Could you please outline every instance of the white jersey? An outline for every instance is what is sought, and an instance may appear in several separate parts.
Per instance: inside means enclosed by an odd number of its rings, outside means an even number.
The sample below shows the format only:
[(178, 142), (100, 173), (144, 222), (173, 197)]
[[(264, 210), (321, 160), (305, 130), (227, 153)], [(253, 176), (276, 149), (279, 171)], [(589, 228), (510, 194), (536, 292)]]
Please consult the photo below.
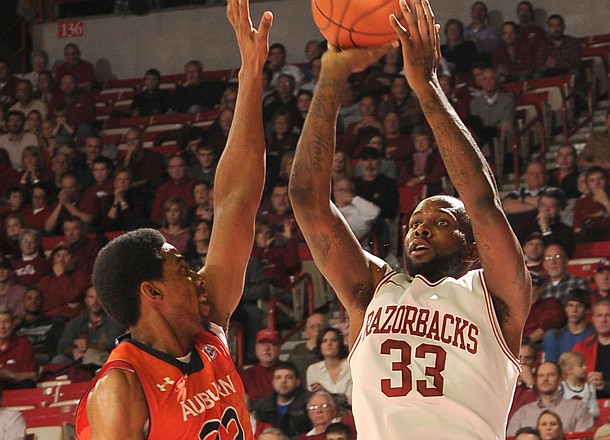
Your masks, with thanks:
[(373, 298), (367, 308), (364, 323), (351, 351), (349, 359), (353, 381), (353, 411), (359, 438), (370, 440), (426, 439), (437, 440), (489, 440), (505, 438), (507, 417), (520, 367), (518, 361), (509, 350), (500, 329), (490, 295), (485, 286), (482, 270), (474, 270), (459, 279), (449, 277), (432, 284), (419, 275), (410, 282), (405, 274), (389, 272), (378, 285)]

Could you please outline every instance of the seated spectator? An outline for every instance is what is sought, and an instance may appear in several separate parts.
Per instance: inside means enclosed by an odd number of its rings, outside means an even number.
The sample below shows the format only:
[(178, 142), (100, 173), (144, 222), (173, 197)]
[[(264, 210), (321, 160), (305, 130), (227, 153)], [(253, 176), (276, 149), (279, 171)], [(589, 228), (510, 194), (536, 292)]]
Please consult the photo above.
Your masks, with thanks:
[(92, 274), (94, 263), (98, 253), (102, 247), (100, 242), (95, 238), (90, 238), (85, 234), (83, 221), (76, 217), (66, 217), (63, 222), (63, 232), (67, 243), (74, 251), (77, 267), (88, 275)]
[(38, 137), (39, 147), (41, 143), (40, 139), (42, 132), (42, 123), (43, 119), (41, 113), (37, 110), (30, 110), (26, 116), (26, 124), (28, 132), (34, 134)]
[(306, 43), (305, 50), (305, 54), (308, 61), (301, 69), (303, 73), (304, 77), (304, 81), (310, 81), (313, 76), (312, 69), (313, 71), (313, 61), (321, 58), (326, 49), (326, 43), (318, 40), (310, 40)]
[(292, 118), (291, 114), (285, 110), (280, 109), (271, 116), (269, 134), (266, 140), (266, 148), (267, 154), (280, 158), (286, 151), (293, 151), (296, 147), (298, 136), (295, 132), (295, 122)]
[(2, 406), (2, 387), (0, 387), (0, 422), (2, 438), (9, 440), (10, 439), (20, 440), (26, 438), (26, 426), (24, 418), (20, 411), (10, 409)]
[(537, 49), (540, 44), (546, 37), (545, 30), (540, 26), (535, 24), (535, 17), (534, 8), (531, 2), (527, 1), (522, 1), (517, 4), (516, 12), (519, 23), (519, 37), (521, 41), (528, 41)]
[(361, 117), (358, 100), (357, 99), (357, 87), (355, 83), (348, 80), (345, 84), (341, 98), (337, 128), (337, 132), (340, 139), (344, 134), (347, 127), (351, 124), (358, 121)]
[(268, 209), (261, 209), (260, 219), (268, 220), (270, 229), (273, 233), (282, 232), (286, 229), (290, 229), (290, 236), (298, 243), (305, 242), (302, 234), (295, 220), (288, 194), (288, 182), (284, 180), (279, 180), (274, 183), (271, 189), (271, 195), (270, 199), (271, 205)]
[(278, 76), (277, 81), (274, 86), (274, 91), (263, 100), (263, 119), (266, 127), (271, 123), (273, 115), (280, 110), (291, 115), (293, 121), (297, 122), (300, 116), (300, 112), (297, 106), (297, 100), (295, 95), (296, 89), (296, 81), (295, 77), (289, 74), (282, 73)]
[[(17, 84), (14, 97), (16, 102), (10, 107), (10, 110), (22, 112), (26, 116), (32, 111), (36, 109), (43, 120), (46, 116), (48, 111), (45, 103), (38, 99), (33, 99), (33, 88), (31, 83), (27, 80), (20, 80)], [(26, 121), (24, 128), (26, 131), (31, 132), (32, 126)]]
[(541, 195), (546, 187), (547, 178), (545, 165), (537, 161), (531, 161), (526, 166), (524, 174), (524, 179), (525, 185), (516, 190), (509, 192), (502, 200), (502, 207), (516, 235), (521, 241), (527, 236), (526, 231), (529, 224), (537, 213)]
[(404, 184), (416, 194), (420, 195), (420, 200), (426, 197), (443, 193), (442, 181), (442, 177), (446, 175), (446, 171), (439, 152), (434, 143), (434, 138), (430, 129), (428, 126), (423, 125), (415, 128), (412, 133), (414, 149), (412, 150), (412, 154), (407, 157), (406, 166), (406, 181)]
[[(62, 119), (59, 122), (65, 121), (73, 127), (75, 131), (74, 137), (86, 136), (90, 136), (94, 134), (93, 128), (96, 121), (96, 113), (95, 102), (91, 94), (83, 92), (78, 90), (76, 77), (73, 74), (67, 73), (60, 79), (60, 93), (55, 94), (49, 108), (49, 114), (51, 118), (61, 115)], [(65, 119), (62, 118), (65, 113)]]
[(341, 142), (340, 150), (348, 154), (352, 157), (360, 157), (362, 151), (365, 147), (371, 135), (382, 133), (383, 127), (380, 119), (377, 118), (378, 98), (371, 94), (366, 94), (359, 99), (358, 104), (361, 117), (358, 121), (347, 126)]
[(15, 283), (13, 275), (14, 274), (11, 261), (6, 257), (0, 257), (0, 305), (8, 307), (17, 315), (21, 315), (23, 312), (23, 297), (26, 290), (25, 286)]
[(0, 254), (2, 254), (6, 257), (14, 259), (20, 257), (21, 253), (19, 242), (20, 233), (28, 227), (20, 214), (9, 214), (4, 221), (4, 232), (0, 237)]
[(509, 421), (516, 411), (526, 404), (533, 402), (537, 399), (538, 394), (535, 388), (535, 374), (538, 355), (538, 350), (534, 344), (527, 338), (522, 338), (519, 354), (519, 361), (522, 369), (518, 377), (517, 382), (513, 396), (512, 404), (508, 416)]
[(307, 404), (307, 413), (313, 427), (310, 431), (297, 437), (297, 440), (324, 440), (326, 430), (331, 423), (339, 420), (337, 416), (337, 409), (335, 403), (331, 394), (325, 391), (315, 391), (309, 398)]
[(525, 260), (528, 270), (546, 278), (546, 274), (543, 266), (544, 256), (544, 251), (545, 245), (542, 236), (539, 232), (535, 232), (525, 238), (522, 246)]
[[(584, 148), (578, 156), (578, 162), (581, 167), (588, 168), (594, 166), (600, 167), (606, 170), (607, 172), (610, 171), (610, 130), (607, 129), (606, 131), (602, 132), (595, 131), (589, 135)], [(610, 128), (610, 109), (608, 109), (606, 117), (606, 127)]]
[(161, 224), (163, 220), (165, 209), (165, 202), (171, 197), (178, 197), (183, 199), (186, 204), (188, 210), (193, 204), (192, 188), (194, 181), (186, 175), (186, 164), (185, 159), (178, 155), (174, 155), (169, 160), (167, 164), (168, 181), (160, 185), (156, 190), (152, 206), (151, 216), (151, 220), (157, 224)]
[(350, 157), (344, 152), (337, 151), (334, 155), (333, 161), (331, 178), (333, 185), (338, 181), (342, 179), (347, 179), (352, 180), (354, 174), (352, 169)]
[(566, 199), (578, 199), (581, 195), (578, 189), (577, 183), (579, 172), (577, 165), (577, 153), (574, 145), (571, 144), (561, 145), (557, 152), (556, 161), (557, 167), (552, 170), (549, 174), (548, 184), (551, 186), (560, 188), (564, 193)]
[(185, 253), (190, 236), (187, 226), (186, 228), (188, 211), (186, 204), (182, 198), (178, 197), (170, 197), (165, 200), (164, 206), (164, 214), (161, 228), (159, 228), (159, 232), (163, 235), (167, 242), (173, 245), (180, 254)]
[(31, 203), (25, 206), (22, 212), (23, 217), (28, 226), (39, 231), (43, 229), (46, 221), (51, 214), (52, 210), (48, 203), (48, 184), (37, 183), (32, 186), (31, 197)]
[(274, 288), (274, 294), (287, 287), (290, 283), (290, 277), (298, 272), (301, 267), (301, 263), (297, 248), (297, 244), (292, 235), (291, 229), (287, 226), (281, 231), (276, 229), (272, 229), (272, 225), (265, 219), (258, 219), (255, 225), (255, 240), (252, 252), (252, 257), (258, 260), (262, 263), (264, 270), (269, 281)]
[[(103, 144), (102, 139), (98, 136), (89, 136), (85, 139), (84, 152), (84, 156), (74, 162), (74, 171), (79, 177), (84, 188), (86, 189), (95, 183), (95, 180), (93, 174), (94, 161), (102, 156)], [(109, 169), (112, 170), (115, 164), (111, 163), (109, 165)]]
[(82, 298), (85, 290), (90, 283), (90, 278), (86, 272), (77, 268), (75, 255), (71, 246), (65, 242), (60, 242), (53, 250), (49, 258), (52, 264), (52, 273), (44, 276), (40, 281), (38, 287), (43, 292), (45, 299), (45, 307), (44, 312), (50, 316), (58, 316), (67, 321), (67, 320), (76, 316), (81, 312)]
[(220, 112), (216, 120), (209, 129), (207, 138), (210, 143), (215, 146), (217, 152), (222, 152), (224, 149), (228, 139), (228, 135), (233, 121), (234, 114), (233, 110), (226, 109)]
[(52, 190), (49, 195), (53, 199), (57, 198), (57, 193), (61, 190), (62, 178), (64, 174), (69, 173), (76, 175), (73, 165), (73, 152), (71, 147), (63, 146), (52, 156), (51, 163), (51, 170), (53, 174)]
[(42, 277), (50, 272), (51, 267), (44, 255), (44, 251), (41, 246), (40, 235), (38, 231), (33, 229), (26, 229), (21, 232), (19, 241), (21, 252), (21, 256), (12, 260), (12, 264), (14, 272), (14, 276), (19, 284), (26, 286), (36, 286), (39, 281)]
[(538, 399), (534, 402), (522, 406), (513, 416), (509, 421), (507, 431), (508, 436), (514, 435), (519, 428), (526, 426), (535, 426), (539, 416), (544, 410), (551, 410), (555, 412), (560, 416), (565, 430), (569, 432), (575, 431), (580, 432), (587, 431), (593, 427), (593, 418), (589, 412), (585, 403), (579, 400), (565, 399), (562, 397), (559, 387), (561, 380), (559, 366), (552, 362), (545, 362), (538, 367), (536, 374), (536, 384), (539, 394)]
[(542, 440), (565, 440), (564, 432), (561, 417), (556, 413), (550, 410), (544, 410), (538, 417), (536, 424), (537, 429), (540, 431)]
[(115, 345), (115, 339), (124, 332), (124, 328), (109, 317), (104, 311), (94, 288), (90, 286), (86, 291), (84, 299), (85, 313), (74, 318), (67, 323), (57, 346), (57, 355), (52, 359), (51, 363), (63, 363), (82, 359), (87, 352), (97, 355), (100, 367)]
[(206, 180), (198, 180), (194, 182), (192, 190), (194, 206), (190, 208), (188, 214), (189, 224), (193, 223), (195, 220), (204, 219), (210, 222), (213, 220), (213, 186)]
[(124, 139), (126, 148), (124, 157), (121, 153), (117, 159), (118, 165), (124, 165), (131, 174), (132, 184), (137, 186), (146, 183), (152, 185), (163, 176), (165, 168), (163, 156), (158, 152), (150, 148), (144, 149), (143, 144), (143, 132), (139, 128), (131, 127), (125, 134)]
[(456, 112), (461, 119), (466, 122), (466, 118), (470, 115), (470, 104), (471, 96), (467, 87), (456, 88), (454, 78), (448, 74), (440, 74), (438, 78), (441, 89)]
[(204, 266), (208, 251), (211, 229), (211, 221), (206, 219), (201, 218), (193, 221), (189, 229), (189, 240), (187, 244), (187, 248), (183, 255), (191, 269), (197, 271)]
[(225, 87), (223, 82), (219, 81), (204, 81), (203, 64), (197, 60), (191, 60), (185, 65), (184, 70), (185, 74), (183, 82), (177, 85), (175, 90), (171, 98), (170, 107), (174, 112), (185, 113), (193, 113), (211, 110), (215, 108), (219, 103), (220, 99)]
[(373, 203), (355, 194), (355, 186), (353, 181), (346, 178), (335, 181), (332, 188), (333, 194), (333, 199), (336, 206), (343, 215), (353, 233), (361, 243), (366, 240), (371, 231), (373, 225), (378, 218), (381, 209)]
[(257, 438), (257, 440), (290, 440), (289, 437), (284, 434), (280, 429), (273, 427), (268, 427), (263, 430)]
[[(372, 148), (377, 150), (381, 153), (380, 173), (394, 180), (397, 180), (397, 165), (394, 160), (386, 158), (385, 149), (385, 143), (383, 135), (380, 133), (372, 134), (366, 143), (365, 148)], [(360, 177), (364, 174), (361, 165), (357, 164), (354, 168), (354, 174), (356, 177)]]
[(564, 18), (558, 14), (552, 14), (547, 19), (547, 38), (543, 40), (539, 47), (536, 58), (536, 76), (555, 76), (570, 73), (580, 77), (581, 44), (578, 39), (564, 34), (565, 26)]
[(23, 190), (30, 194), (34, 185), (38, 183), (51, 184), (54, 177), (52, 171), (46, 168), (46, 165), (44, 157), (40, 148), (35, 146), (28, 146), (23, 150), (22, 157), (22, 162), (23, 168), (19, 175), (19, 182)]
[(26, 199), (26, 193), (24, 189), (18, 187), (14, 187), (9, 189), (7, 193), (8, 199), (8, 205), (0, 205), (0, 218), (5, 218), (9, 215), (13, 214), (20, 215), (25, 203)]
[[(310, 61), (311, 71), (310, 80), (301, 85), (297, 98), (302, 92), (309, 95), (310, 99), (314, 91), (315, 91), (321, 70), (321, 55)], [(305, 120), (306, 112), (304, 113), (300, 105), (298, 105), (301, 115), (302, 120), (299, 122), (303, 122)], [(302, 126), (298, 128), (302, 128)]]
[(593, 440), (610, 440), (610, 423), (606, 423), (598, 428), (595, 432), (594, 437), (593, 435)]
[(598, 398), (610, 398), (610, 299), (600, 299), (592, 308), (592, 322), (596, 332), (583, 340), (579, 342), (574, 346), (572, 351), (580, 353), (584, 356), (588, 372), (587, 381), (596, 389)]
[(285, 434), (293, 438), (302, 433), (306, 432), (312, 427), (306, 411), (309, 394), (301, 385), (301, 381), (295, 366), (288, 362), (278, 362), (272, 369), (272, 391), (258, 399), (252, 406), (257, 420), (274, 426), (281, 429)]
[(550, 244), (545, 248), (543, 265), (548, 276), (548, 281), (544, 284), (541, 296), (543, 298), (553, 297), (559, 300), (565, 305), (568, 294), (573, 288), (578, 288), (590, 293), (588, 282), (584, 279), (570, 274), (567, 270), (568, 258), (566, 251), (560, 244)]
[(501, 42), (495, 49), (492, 54), (492, 66), (498, 73), (500, 82), (510, 82), (527, 80), (531, 75), (535, 67), (535, 48), (529, 40), (521, 40), (518, 25), (511, 21), (505, 21), (501, 27)]
[(576, 399), (585, 402), (593, 418), (599, 417), (599, 409), (597, 401), (595, 388), (589, 383), (587, 383), (587, 368), (584, 357), (581, 353), (573, 352), (564, 352), (559, 358), (558, 362), (564, 379), (560, 386), (562, 395), (566, 399)]
[(413, 147), (411, 137), (403, 134), (400, 130), (400, 118), (399, 114), (393, 111), (388, 111), (383, 120), (383, 133), (385, 149), (384, 150), (385, 158), (395, 162), (397, 170), (397, 180), (399, 185), (403, 185), (407, 177), (406, 165), (408, 159), (412, 153)]
[(143, 227), (150, 227), (152, 224), (149, 218), (148, 205), (144, 195), (140, 188), (131, 185), (131, 174), (127, 167), (118, 167), (115, 172), (113, 183), (113, 191), (111, 196), (110, 207), (100, 221), (100, 226), (103, 231), (113, 231), (122, 230), (127, 231)]
[(401, 134), (411, 134), (414, 128), (424, 123), (424, 118), (420, 103), (409, 86), (405, 76), (396, 74), (391, 79), (391, 83), (390, 92), (384, 100), (379, 103), (377, 110), (377, 119), (383, 121), (388, 112), (393, 111), (399, 115), (400, 127)]
[(574, 288), (569, 291), (565, 302), (564, 311), (568, 321), (564, 327), (557, 329), (552, 329), (545, 334), (543, 343), (545, 360), (555, 362), (559, 360), (560, 355), (573, 349), (574, 345), (591, 335), (594, 331), (593, 327), (586, 319), (588, 311), (590, 307), (590, 296), (588, 292), (580, 289)]
[(542, 440), (540, 432), (537, 428), (526, 426), (518, 429), (515, 436), (515, 440)]
[(300, 133), (302, 129), (302, 123), (304, 123), (310, 108), (313, 97), (313, 91), (306, 90), (300, 89), (297, 94), (297, 107), (300, 113), (300, 119), (299, 123), (301, 124), (296, 126)]
[(326, 429), (324, 436), (324, 440), (351, 440), (355, 438), (349, 426), (343, 423), (339, 422), (334, 422), (329, 425)]
[(593, 293), (591, 297), (591, 303), (592, 305), (601, 299), (610, 297), (610, 260), (607, 258), (602, 258), (597, 264), (595, 272), (593, 278), (596, 288)]
[(610, 240), (610, 191), (607, 186), (608, 184), (608, 174), (606, 170), (597, 166), (592, 166), (586, 172), (585, 177), (587, 186), (589, 193), (576, 200), (574, 208), (574, 229), (577, 235), (577, 240), (582, 242), (601, 241)]
[(273, 378), (274, 376), (273, 367), (278, 364), (280, 351), (280, 336), (278, 331), (266, 328), (259, 331), (256, 336), (256, 340), (255, 351), (258, 362), (252, 366), (241, 371), (240, 375), (243, 382), (246, 394), (249, 396), (253, 409), (257, 400), (273, 391)]
[(53, 76), (52, 71), (44, 70), (39, 73), (38, 79), (35, 85), (36, 91), (34, 94), (34, 98), (40, 99), (49, 107), (51, 104), (56, 93), (56, 83)]
[[(7, 151), (9, 155), (12, 168), (20, 171), (24, 168), (21, 162), (23, 150), (28, 146), (38, 146), (38, 139), (34, 134), (28, 133), (24, 129), (26, 118), (24, 113), (16, 111), (9, 111), (6, 115), (6, 125), (7, 133), (0, 135), (0, 147)], [(2, 62), (0, 59), (0, 66)]]
[(66, 74), (72, 74), (76, 82), (76, 86), (83, 91), (90, 92), (97, 87), (97, 83), (93, 65), (87, 61), (81, 59), (81, 53), (79, 47), (73, 43), (68, 43), (64, 48), (64, 62), (57, 67), (55, 71), (55, 76), (57, 81), (60, 82)]
[(24, 312), (23, 318), (20, 320), (15, 329), (15, 333), (19, 336), (27, 337), (32, 343), (38, 365), (47, 364), (57, 353), (57, 346), (65, 325), (61, 319), (50, 317), (43, 313), (44, 307), (44, 295), (37, 287), (30, 287), (25, 293), (23, 298)]
[(226, 110), (226, 109), (234, 111), (236, 106), (236, 102), (238, 90), (236, 86), (228, 86), (224, 91), (221, 96), (219, 105), (218, 106), (218, 110)]
[(401, 48), (398, 46), (393, 48), (381, 57), (378, 61), (367, 68), (365, 72), (364, 87), (370, 90), (376, 90), (385, 93), (390, 91), (393, 78), (401, 74), (400, 73), (403, 69), (403, 61)]
[(541, 276), (535, 273), (530, 272), (532, 283), (532, 302), (529, 314), (524, 327), (523, 336), (529, 338), (533, 343), (537, 344), (541, 343), (545, 332), (561, 327), (564, 323), (566, 318), (564, 312), (562, 303), (557, 299), (553, 297), (541, 298), (543, 280)]
[(32, 344), (26, 337), (17, 336), (14, 331), (17, 322), (12, 310), (9, 306), (0, 305), (0, 366), (0, 389), (18, 389), (35, 387), (36, 373), (37, 370), (35, 356)]
[(490, 63), (491, 55), (497, 46), (499, 41), (499, 34), (496, 28), (488, 24), (489, 18), (487, 5), (481, 1), (477, 1), (472, 4), (470, 14), (472, 22), (465, 27), (464, 32), (464, 40), (473, 42), (477, 49), (480, 59)]
[(217, 165), (218, 156), (216, 147), (212, 144), (208, 143), (204, 143), (197, 146), (195, 157), (196, 163), (195, 163), (187, 169), (187, 176), (194, 180), (205, 180), (210, 187), (214, 182)]
[(48, 62), (48, 55), (46, 51), (38, 49), (39, 50), (32, 50), (30, 57), (30, 62), (32, 70), (24, 74), (18, 76), (30, 82), (35, 91), (37, 91), (37, 84), (40, 73), (47, 70)]
[(4, 58), (0, 58), (0, 106), (7, 107), (13, 104), (14, 100), (14, 95), (17, 83), (18, 83), (18, 78), (12, 75), (10, 64), (8, 60)]
[(462, 21), (451, 18), (445, 23), (444, 30), (446, 39), (446, 43), (441, 46), (441, 53), (443, 58), (447, 60), (449, 69), (452, 75), (459, 79), (470, 73), (471, 68), (474, 62), (478, 60), (479, 56), (475, 43), (471, 41), (466, 41), (464, 37), (464, 27)]
[(280, 43), (273, 43), (269, 48), (269, 52), (267, 62), (267, 66), (273, 74), (271, 82), (272, 85), (276, 85), (282, 75), (286, 74), (292, 76), (295, 81), (295, 90), (298, 90), (303, 82), (304, 76), (302, 70), (297, 66), (286, 63), (286, 49), (284, 45)]
[(92, 170), (94, 181), (83, 193), (83, 204), (86, 210), (93, 213), (92, 225), (93, 229), (99, 229), (100, 219), (107, 213), (111, 206), (114, 182), (112, 177), (113, 173), (113, 164), (111, 160), (103, 156), (95, 158), (93, 163)]
[(316, 348), (320, 362), (311, 365), (307, 370), (307, 387), (311, 392), (324, 391), (330, 393), (341, 394), (345, 395), (351, 405), (352, 389), (352, 382), (351, 373), (347, 359), (348, 349), (343, 340), (343, 334), (338, 329), (331, 327), (327, 327), (319, 332), (317, 342)]
[(304, 332), (307, 338), (306, 342), (301, 342), (294, 346), (290, 352), (288, 359), (291, 362), (296, 366), (299, 372), (299, 377), (306, 377), (307, 368), (319, 360), (315, 351), (317, 344), (317, 338), (320, 331), (324, 328), (328, 327), (328, 320), (325, 315), (318, 313), (314, 313), (306, 319)]
[(142, 91), (134, 95), (131, 106), (131, 114), (134, 116), (140, 116), (164, 114), (169, 110), (170, 98), (168, 91), (164, 89), (159, 88), (161, 78), (158, 69), (152, 68), (146, 71), (143, 81), (144, 85)]
[[(4, 148), (0, 147), (0, 172), (3, 178), (0, 181), (0, 197), (6, 196), (9, 188), (16, 187), (19, 185), (19, 174), (17, 170), (13, 168), (7, 150)], [(2, 112), (0, 109), (0, 117), (2, 116)], [(2, 132), (0, 129), (0, 135)]]
[(89, 211), (90, 207), (88, 207), (83, 199), (81, 185), (76, 174), (67, 172), (61, 177), (61, 185), (58, 197), (57, 203), (53, 210), (45, 222), (45, 231), (54, 235), (59, 235), (64, 219), (68, 217), (77, 217), (84, 223), (90, 224), (93, 219), (93, 212)]

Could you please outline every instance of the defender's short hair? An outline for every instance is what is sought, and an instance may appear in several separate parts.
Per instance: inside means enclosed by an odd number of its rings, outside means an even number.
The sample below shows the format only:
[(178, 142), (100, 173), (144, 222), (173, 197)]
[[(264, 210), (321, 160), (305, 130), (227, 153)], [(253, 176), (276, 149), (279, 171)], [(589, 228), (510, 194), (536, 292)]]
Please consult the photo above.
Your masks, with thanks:
[(110, 242), (100, 251), (94, 265), (93, 278), (93, 285), (106, 312), (116, 321), (127, 328), (136, 324), (140, 317), (140, 284), (144, 281), (161, 279), (163, 272), (163, 257), (160, 250), (165, 242), (164, 237), (155, 229), (144, 228), (123, 234)]

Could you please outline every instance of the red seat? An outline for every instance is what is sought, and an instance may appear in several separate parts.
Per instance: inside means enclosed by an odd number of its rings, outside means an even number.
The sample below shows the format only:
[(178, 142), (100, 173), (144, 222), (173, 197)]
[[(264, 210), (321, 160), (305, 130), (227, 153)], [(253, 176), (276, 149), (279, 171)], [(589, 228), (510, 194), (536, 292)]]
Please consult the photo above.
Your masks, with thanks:
[(15, 390), (5, 390), (3, 393), (3, 399), (2, 404), (7, 407), (18, 406), (28, 406), (32, 405), (36, 407), (43, 407), (55, 402), (55, 395), (58, 387), (44, 387), (42, 388), (35, 388)]
[(77, 405), (63, 405), (65, 406), (60, 406), (44, 408), (38, 408), (31, 410), (24, 411), (22, 412), (27, 428), (41, 427), (46, 426), (61, 426), (65, 423), (73, 423)]
[(574, 252), (572, 256), (574, 258), (582, 258), (603, 257), (610, 258), (610, 241), (601, 242), (581, 243), (577, 244)]

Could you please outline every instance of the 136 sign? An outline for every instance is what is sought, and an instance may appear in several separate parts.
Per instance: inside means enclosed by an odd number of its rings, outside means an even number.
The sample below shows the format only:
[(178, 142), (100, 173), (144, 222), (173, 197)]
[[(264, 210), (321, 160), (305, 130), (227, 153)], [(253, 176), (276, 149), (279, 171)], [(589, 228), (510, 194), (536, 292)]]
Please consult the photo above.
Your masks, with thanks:
[(58, 37), (63, 38), (80, 37), (84, 35), (84, 24), (83, 20), (77, 20), (75, 21), (70, 21), (58, 23)]

